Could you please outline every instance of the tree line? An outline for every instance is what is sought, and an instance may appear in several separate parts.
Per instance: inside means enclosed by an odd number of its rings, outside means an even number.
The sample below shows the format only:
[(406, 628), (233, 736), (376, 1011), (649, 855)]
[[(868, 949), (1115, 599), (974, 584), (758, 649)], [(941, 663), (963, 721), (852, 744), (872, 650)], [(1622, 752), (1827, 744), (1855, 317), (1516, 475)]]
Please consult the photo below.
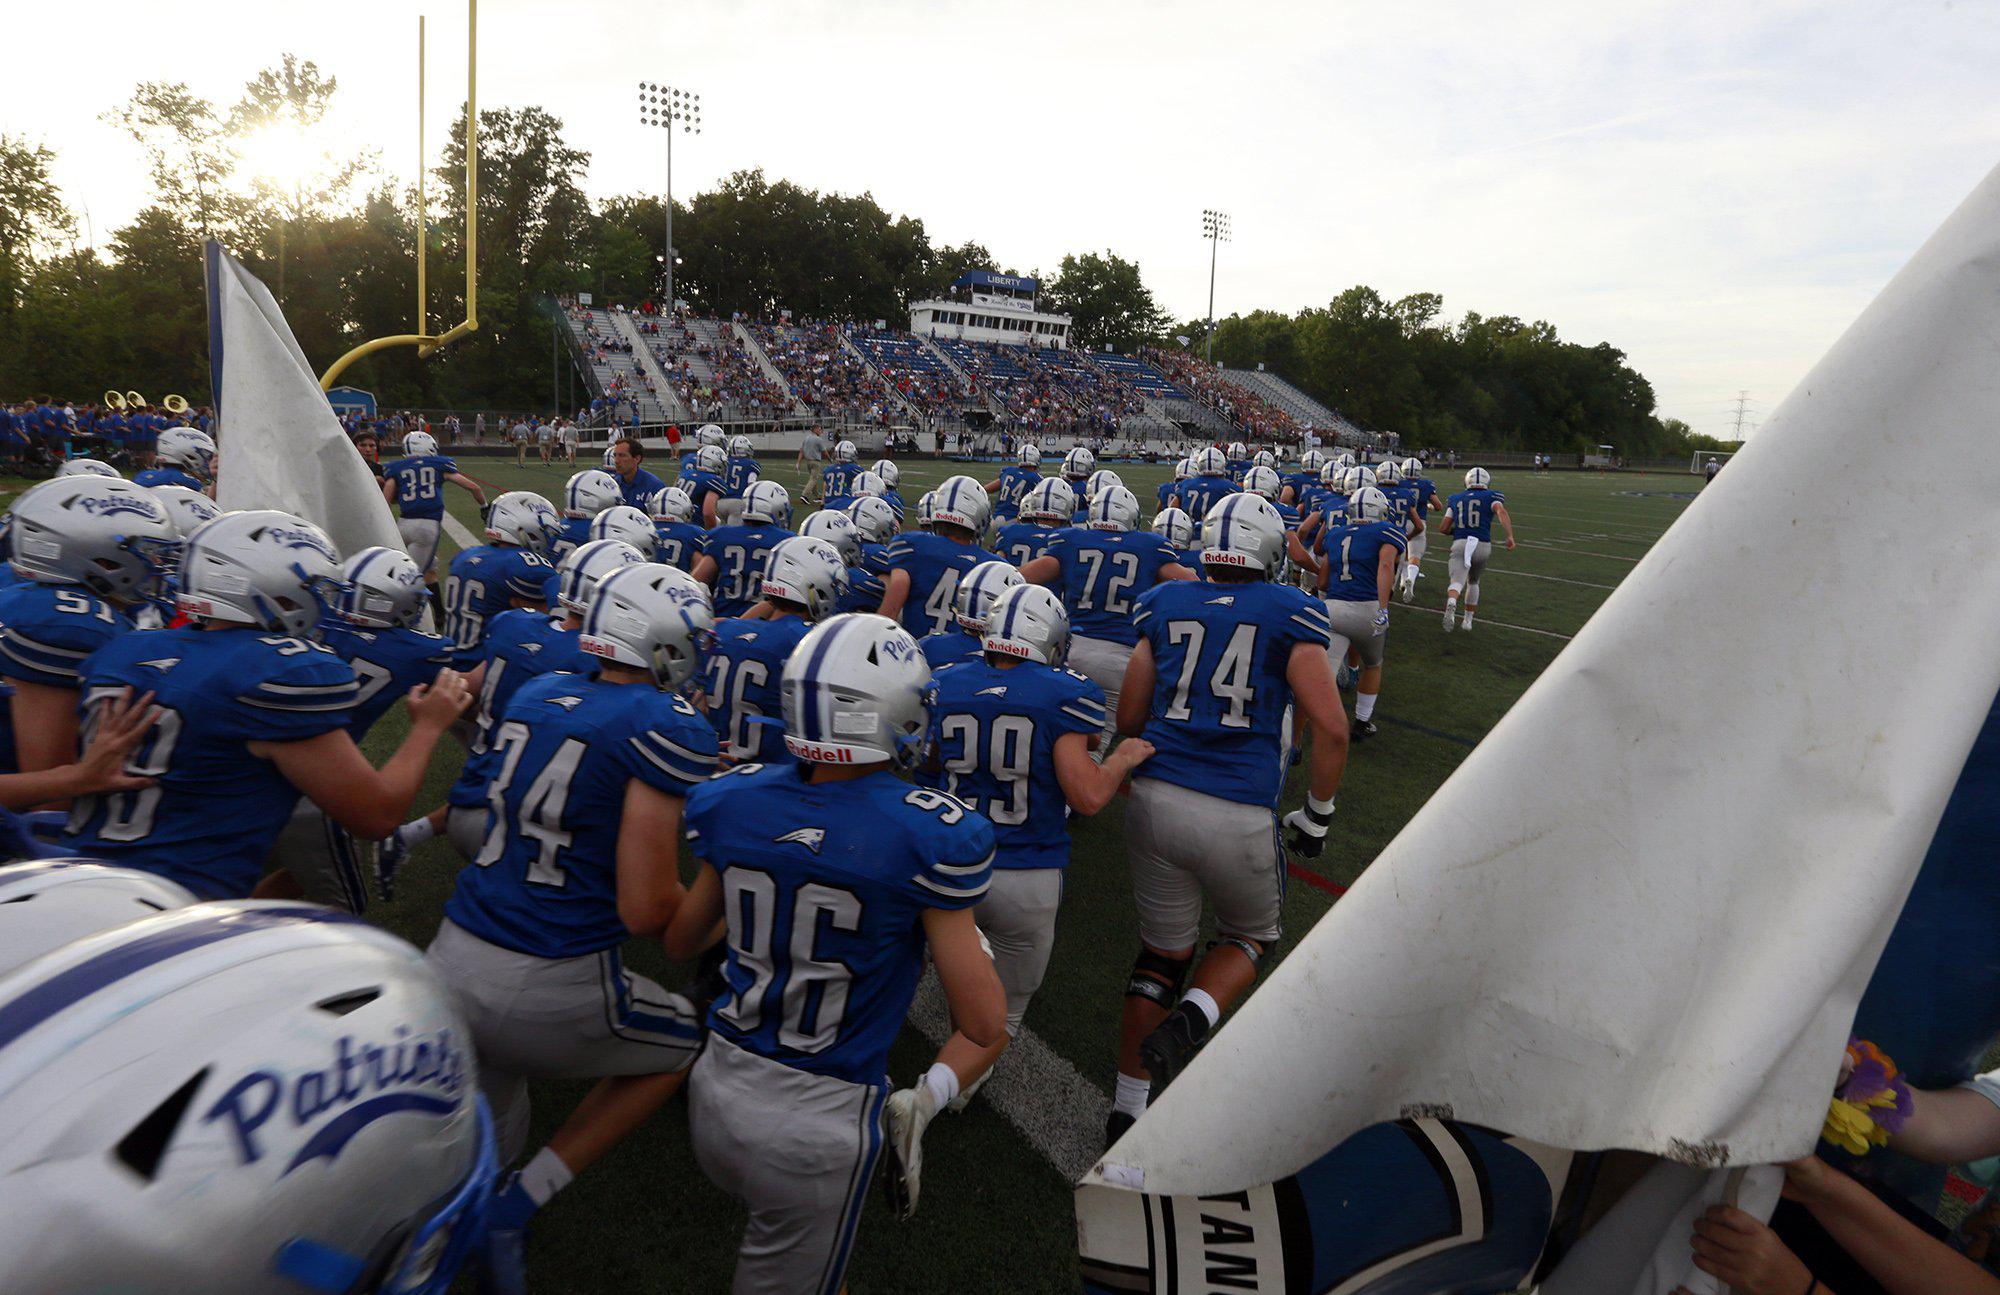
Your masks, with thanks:
[[(415, 330), (416, 190), (379, 179), (373, 153), (332, 143), (286, 159), (283, 177), (260, 173), (260, 142), (315, 139), (340, 87), (310, 62), (288, 55), (250, 80), (234, 104), (211, 103), (179, 83), (144, 82), (107, 121), (141, 145), (150, 202), (101, 242), (87, 237), (51, 179), (54, 155), (31, 141), (0, 135), (0, 400), (46, 393), (84, 398), (111, 387), (208, 399), (201, 242), (213, 236), (275, 288), (306, 356), (322, 367), (364, 339)], [(1366, 424), (1399, 430), (1410, 445), (1558, 449), (1612, 442), (1628, 455), (1685, 452), (1686, 425), (1655, 418), (1652, 388), (1615, 347), (1564, 342), (1549, 323), (1471, 314), (1447, 320), (1434, 293), (1389, 300), (1362, 286), (1295, 316), (1262, 310), (1217, 323), (1215, 357), (1233, 366), (1269, 368)], [(385, 406), (548, 409), (568, 392), (551, 381), (556, 298), (589, 291), (605, 302), (661, 298), (668, 254), (662, 199), (637, 193), (593, 201), (581, 188), (590, 155), (565, 139), (563, 122), (540, 108), (481, 110), (479, 129), (479, 331), (426, 360), (397, 348), (360, 360), (342, 379), (374, 391)], [(887, 211), (869, 194), (824, 193), (747, 169), (674, 206), (675, 293), (698, 312), (906, 323), (909, 302), (938, 294), (968, 268), (1014, 271), (979, 243), (934, 241), (919, 218)], [(1131, 260), (1095, 249), (1067, 255), (1042, 279), (1044, 307), (1073, 316), (1072, 342), (1093, 348), (1203, 342), (1200, 321), (1175, 327)], [(465, 122), (462, 109), (431, 178), (425, 234), (431, 332), (462, 318)]]

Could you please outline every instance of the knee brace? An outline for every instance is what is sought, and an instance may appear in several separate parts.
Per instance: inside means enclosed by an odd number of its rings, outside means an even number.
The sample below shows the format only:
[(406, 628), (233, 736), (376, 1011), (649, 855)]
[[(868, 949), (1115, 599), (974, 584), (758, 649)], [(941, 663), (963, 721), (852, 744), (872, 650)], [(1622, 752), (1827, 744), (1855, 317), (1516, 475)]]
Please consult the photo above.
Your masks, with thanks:
[(1254, 972), (1260, 964), (1265, 952), (1262, 944), (1243, 936), (1231, 934), (1224, 934), (1209, 943), (1208, 952), (1227, 946), (1237, 948), (1249, 961)]
[(1193, 960), (1191, 953), (1180, 957), (1168, 957), (1143, 946), (1136, 958), (1125, 992), (1125, 997), (1146, 999), (1163, 1008), (1171, 1008), (1178, 997)]

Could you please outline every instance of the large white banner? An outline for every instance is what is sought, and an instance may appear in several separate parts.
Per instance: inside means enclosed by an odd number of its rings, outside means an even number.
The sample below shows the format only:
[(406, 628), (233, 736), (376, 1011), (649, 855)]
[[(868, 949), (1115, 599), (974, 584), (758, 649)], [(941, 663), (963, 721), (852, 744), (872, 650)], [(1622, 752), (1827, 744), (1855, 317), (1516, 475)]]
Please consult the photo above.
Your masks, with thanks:
[(377, 544), (403, 549), (393, 517), (375, 479), (343, 431), (271, 292), (241, 264), (211, 241), (207, 249), (212, 374), (218, 403), (218, 503), (225, 509), (279, 509), (307, 519), (325, 530), (343, 556)]
[(2000, 487), (2000, 171), (1950, 217), (1608, 600), (1584, 630), (1155, 1106), (1085, 1179), (1078, 1211), (1098, 1189), (1207, 1196), (1274, 1183), (1366, 1126), (1411, 1115), (1467, 1121), (1564, 1149), (1636, 1148), (1695, 1166), (1785, 1161), (1813, 1150), (1852, 1016), (1975, 735), (2000, 685), (2000, 565), (1986, 560)]

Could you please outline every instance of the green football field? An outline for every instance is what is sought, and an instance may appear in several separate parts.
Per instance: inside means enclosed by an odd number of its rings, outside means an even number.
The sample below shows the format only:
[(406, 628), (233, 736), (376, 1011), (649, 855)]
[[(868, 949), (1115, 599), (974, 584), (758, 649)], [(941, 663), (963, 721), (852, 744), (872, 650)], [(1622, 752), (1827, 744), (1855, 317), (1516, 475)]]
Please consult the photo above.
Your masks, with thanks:
[[(1074, 819), (1072, 861), (1052, 966), (1026, 1021), (1030, 1037), (963, 1116), (940, 1115), (927, 1136), (922, 1208), (914, 1221), (899, 1224), (873, 1192), (848, 1277), (852, 1292), (1071, 1291), (1077, 1288), (1070, 1181), (1056, 1165), (1094, 1151), (1113, 1078), (1120, 994), (1138, 943), (1121, 842), (1122, 803), (1093, 819)], [(1414, 606), (1394, 605), (1377, 738), (1353, 748), (1330, 846), (1320, 860), (1294, 865), (1283, 950), (1288, 950), (1439, 786), (1694, 497), (1698, 480), (1686, 475), (1503, 474), (1493, 484), (1506, 494), (1521, 546), (1497, 551), (1482, 584), (1482, 612), (1475, 632), (1443, 635), (1439, 621), (1445, 578), (1442, 544), (1433, 545)], [(691, 1154), (684, 1102), (680, 1100), (557, 1197), (532, 1227), (529, 1256), (532, 1289), (551, 1293), (726, 1290), (742, 1212), (706, 1182)], [(403, 874), (397, 900), (372, 911), (391, 928), (422, 945), (433, 935), (458, 860), (441, 840), (421, 848)], [(462, 466), (494, 490), (534, 488), (558, 500), (566, 471), (467, 457)], [(535, 1087), (535, 1145), (546, 1138), (588, 1087), (580, 1081)], [(892, 1055), (891, 1077), (900, 1087), (921, 1074), (935, 1047), (910, 1027)], [(626, 950), (627, 963), (672, 985), (683, 975), (650, 941), (633, 941)], [(902, 494), (910, 500), (962, 465), (913, 461), (904, 467)], [(1146, 503), (1165, 469), (1114, 466)], [(457, 766), (456, 749), (435, 770), (421, 808), (438, 804)], [(379, 759), (399, 736), (400, 710), (376, 730), (370, 751)], [(453, 490), (453, 514), (476, 534), (479, 518), (468, 494)], [(1433, 474), (1445, 493), (1457, 487), (1460, 471)], [(779, 463), (770, 475), (796, 489), (789, 463)], [(997, 469), (989, 462), (969, 469), (983, 481)], [(1012, 1064), (1020, 1068), (1014, 1085), (999, 1082)], [(1287, 808), (1303, 796), (1296, 775)]]

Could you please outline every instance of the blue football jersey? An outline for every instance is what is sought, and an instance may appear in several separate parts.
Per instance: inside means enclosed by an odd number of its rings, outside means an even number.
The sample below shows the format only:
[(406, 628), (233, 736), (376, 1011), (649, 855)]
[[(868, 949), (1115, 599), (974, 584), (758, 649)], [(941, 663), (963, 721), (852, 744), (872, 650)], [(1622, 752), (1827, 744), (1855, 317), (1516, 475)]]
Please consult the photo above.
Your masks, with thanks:
[(1468, 537), (1482, 541), (1490, 541), (1494, 507), (1504, 503), (1504, 495), (1492, 489), (1478, 489), (1458, 492), (1449, 497), (1445, 508), (1453, 522), (1452, 540)]
[(1015, 465), (1003, 468), (998, 475), (999, 488), (994, 497), (994, 515), (997, 520), (1004, 521), (1010, 520), (1018, 515), (1020, 503), (1024, 496), (1042, 480), (1041, 472)]
[(924, 636), (918, 643), (927, 664), (934, 673), (948, 666), (980, 658), (983, 653), (982, 638), (955, 625), (947, 629)]
[(751, 457), (730, 457), (723, 475), (723, 487), (727, 498), (742, 498), (749, 486), (760, 478), (757, 460)]
[(1180, 483), (1175, 493), (1179, 496), (1182, 508), (1197, 524), (1203, 520), (1209, 508), (1219, 500), (1237, 492), (1238, 488), (1234, 481), (1221, 477), (1204, 475), (1193, 477)]
[(271, 762), (251, 753), (253, 742), (293, 743), (348, 727), (358, 691), (354, 669), (320, 644), (245, 627), (207, 631), (192, 626), (124, 634), (95, 654), (85, 665), (86, 703), (94, 708), (85, 728), (94, 725), (98, 706), (130, 689), (153, 693), (158, 712), (150, 732), (127, 759), (126, 770), (156, 779), (147, 789), (81, 798), (74, 804), (65, 831), (65, 850), (165, 876), (206, 899), (245, 898), (260, 878), (276, 835), (290, 817), (300, 795)]
[(582, 673), (591, 669), (592, 660), (580, 651), (580, 631), (564, 628), (564, 618), (524, 609), (500, 613), (492, 622), (484, 647), (484, 668), (473, 736), (469, 744), (468, 757), (447, 796), (449, 805), (472, 808), (486, 804), (485, 789), (496, 765), (491, 756), (491, 735), (495, 724), (520, 686), (540, 675), (562, 671)]
[(703, 689), (708, 699), (708, 716), (723, 754), (735, 762), (787, 763), (792, 759), (785, 747), (780, 682), (786, 659), (812, 626), (798, 616), (786, 615), (767, 620), (724, 619), (717, 624), (715, 642), (707, 654)]
[(357, 743), (394, 704), (415, 685), (431, 683), (442, 669), (452, 666), (455, 656), (450, 640), (411, 627), (364, 628), (327, 616), (316, 630), (319, 640), (350, 664), (358, 682), (349, 729)]
[(1416, 506), (1416, 493), (1407, 485), (1397, 485), (1380, 488), (1389, 505), (1385, 519), (1400, 530), (1407, 532), (1412, 529), (1409, 516)]
[(1285, 475), (1281, 480), (1281, 485), (1290, 487), (1293, 493), (1292, 505), (1302, 512), (1309, 511), (1307, 501), (1312, 492), (1319, 487), (1318, 477), (1316, 473), (1300, 471)]
[(443, 597), (446, 611), (445, 636), (451, 641), (458, 663), (468, 666), (478, 660), (488, 621), (512, 607), (514, 599), (541, 603), (552, 568), (540, 554), (521, 547), (484, 545), (460, 551), (451, 561), (444, 584)]
[(26, 580), (0, 590), (0, 677), (73, 690), (81, 689), (83, 665), (94, 652), (135, 628), (130, 616), (79, 586), (50, 584)]
[(814, 784), (802, 777), (805, 766), (743, 765), (698, 787), (689, 796), (685, 821), (691, 851), (719, 873), (727, 918), (726, 989), (710, 1008), (709, 1028), (755, 1054), (807, 1072), (886, 1089), (887, 1053), (904, 1023), (925, 959), (924, 911), (971, 907), (990, 887), (995, 840), (992, 824), (958, 800), (936, 789), (912, 787), (885, 770), (842, 782)]
[(1323, 603), (1293, 586), (1267, 583), (1172, 582), (1160, 584), (1140, 598), (1134, 620), (1150, 645), (1156, 668), (1156, 684), (1143, 737), (1157, 748), (1140, 774), (1223, 799), (1258, 805), (1275, 805), (1282, 783), (1281, 722), (1293, 695), (1286, 675), (1292, 649), (1303, 642), (1324, 650), (1330, 646), (1331, 629)]
[(656, 561), (691, 574), (696, 558), (701, 555), (707, 533), (701, 525), (691, 522), (656, 522)]
[(1051, 539), (1065, 530), (1036, 523), (1015, 522), (1001, 528), (996, 536), (995, 550), (1001, 557), (1019, 567), (1045, 554)]
[(1414, 493), (1414, 503), (1420, 514), (1427, 513), (1433, 500), (1437, 497), (1438, 493), (1434, 482), (1427, 478), (1407, 478), (1403, 484)]
[(823, 492), (824, 496), (848, 493), (853, 477), (863, 470), (858, 464), (840, 463), (830, 463), (822, 470)]
[(1252, 459), (1240, 459), (1232, 458), (1227, 460), (1227, 474), (1232, 481), (1240, 483), (1244, 476), (1254, 463)]
[(1325, 536), (1335, 529), (1346, 524), (1348, 518), (1349, 496), (1337, 491), (1327, 491), (1318, 499), (1319, 525), (1313, 537), (1313, 549), (1323, 551)]
[(702, 552), (716, 563), (713, 591), (714, 613), (719, 618), (740, 616), (759, 600), (763, 576), (771, 549), (794, 533), (776, 524), (760, 523), (751, 525), (737, 524), (718, 526), (707, 533)]
[(444, 912), (450, 920), (482, 940), (531, 956), (563, 959), (614, 949), (630, 935), (617, 911), (616, 855), (626, 789), (633, 780), (680, 798), (714, 773), (716, 742), (707, 724), (682, 698), (641, 685), (613, 685), (592, 676), (564, 673), (533, 678), (513, 695), (492, 734), (492, 751), (499, 764), (488, 787), (487, 837), (472, 866), (462, 870)]
[(1352, 522), (1335, 527), (1325, 534), (1323, 548), (1328, 560), (1322, 586), (1325, 599), (1336, 601), (1377, 601), (1377, 573), (1380, 553), (1385, 546), (1400, 552), (1406, 551), (1407, 543), (1401, 528), (1389, 521), (1359, 523)]
[(943, 672), (934, 680), (929, 739), (938, 759), (921, 777), (931, 785), (941, 785), (993, 822), (998, 845), (993, 867), (1018, 869), (1064, 867), (1069, 859), (1068, 806), (1057, 772), (1053, 749), (1064, 734), (1097, 734), (1108, 723), (1103, 689), (1081, 675), (1030, 661), (1002, 668), (980, 660)]
[(861, 562), (846, 569), (844, 586), (836, 606), (839, 613), (877, 612), (885, 592), (886, 560), (889, 545), (863, 542), (861, 546)]
[(888, 570), (905, 570), (910, 576), (909, 591), (901, 613), (901, 625), (917, 639), (955, 624), (955, 598), (959, 579), (982, 562), (993, 560), (993, 555), (984, 549), (930, 532), (915, 532), (901, 535), (885, 547), (884, 562)]
[(590, 541), (590, 527), (592, 519), (577, 517), (563, 517), (558, 533), (549, 546), (548, 561), (552, 566), (557, 565), (574, 549)]
[(181, 486), (198, 491), (205, 489), (203, 483), (197, 478), (176, 467), (158, 467), (138, 472), (132, 479), (135, 484), (148, 487)]
[(723, 479), (720, 475), (695, 469), (681, 474), (675, 483), (688, 494), (694, 505), (693, 518), (698, 519), (704, 518), (706, 501), (711, 497), (727, 497)]
[(1147, 531), (1120, 532), (1070, 529), (1059, 532), (1050, 540), (1046, 553), (1061, 565), (1060, 590), (1073, 634), (1131, 646), (1139, 640), (1131, 618), (1137, 598), (1160, 582), (1160, 570), (1178, 561), (1178, 555), (1160, 535)]
[(445, 455), (407, 456), (383, 466), (384, 476), (396, 482), (396, 502), (402, 518), (441, 519), (444, 512), (443, 487), (445, 478), (460, 471), (454, 460)]

